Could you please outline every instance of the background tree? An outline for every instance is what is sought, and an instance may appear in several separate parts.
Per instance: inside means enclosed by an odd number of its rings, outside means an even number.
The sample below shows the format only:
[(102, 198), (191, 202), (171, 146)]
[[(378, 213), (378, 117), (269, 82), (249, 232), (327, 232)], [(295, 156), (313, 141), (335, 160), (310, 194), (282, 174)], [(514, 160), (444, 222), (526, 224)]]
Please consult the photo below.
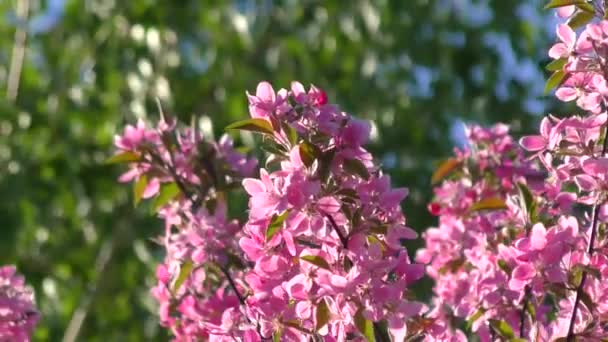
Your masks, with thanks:
[[(130, 193), (114, 182), (119, 169), (102, 165), (111, 150), (113, 135), (126, 122), (157, 115), (155, 99), (159, 98), (166, 110), (188, 121), (192, 115), (207, 133), (218, 136), (227, 124), (248, 116), (242, 89), (253, 89), (260, 79), (283, 85), (295, 79), (327, 89), (330, 99), (357, 116), (374, 120), (372, 149), (398, 186), (408, 186), (413, 194), (405, 203), (410, 225), (417, 228), (428, 226), (431, 220), (424, 207), (430, 196), (429, 180), (434, 161), (447, 154), (458, 140), (461, 121), (487, 123), (498, 121), (514, 122), (514, 134), (535, 129), (537, 115), (550, 111), (543, 97), (545, 50), (550, 18), (542, 16), (540, 1), (425, 0), (407, 1), (188, 1), (14, 0), (0, 2), (0, 89), (4, 92), (0, 107), (0, 261), (16, 263), (36, 289), (42, 320), (35, 336), (41, 340), (164, 340), (147, 290), (152, 284), (153, 267), (160, 258), (158, 247), (150, 239), (160, 233), (158, 222), (143, 209), (134, 217)], [(241, 144), (253, 145), (251, 136), (241, 136)]]

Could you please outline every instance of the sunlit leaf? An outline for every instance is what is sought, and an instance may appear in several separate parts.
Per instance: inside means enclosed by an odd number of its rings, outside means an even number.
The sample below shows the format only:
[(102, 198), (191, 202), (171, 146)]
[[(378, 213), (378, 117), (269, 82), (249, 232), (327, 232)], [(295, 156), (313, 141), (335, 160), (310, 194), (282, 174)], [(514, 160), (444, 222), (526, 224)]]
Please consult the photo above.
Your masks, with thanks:
[(436, 169), (431, 178), (431, 184), (435, 184), (439, 182), (449, 175), (452, 172), (460, 166), (460, 162), (454, 158), (449, 158), (441, 163), (437, 169)]
[(557, 71), (562, 69), (563, 67), (567, 62), (567, 58), (561, 58), (554, 60), (546, 65), (545, 69), (549, 71)]
[(271, 125), (267, 120), (257, 118), (253, 118), (249, 119), (238, 121), (226, 127), (226, 130), (242, 130), (260, 133), (272, 135), (275, 133)]
[(330, 270), (330, 266), (325, 259), (320, 256), (310, 255), (306, 255), (299, 258), (301, 259), (317, 266), (324, 269), (329, 270)]
[(141, 200), (144, 192), (148, 184), (148, 179), (147, 175), (144, 174), (139, 177), (134, 186), (133, 194), (134, 198), (134, 205), (137, 206)]
[(159, 193), (154, 200), (152, 207), (154, 212), (157, 212), (160, 208), (164, 206), (170, 201), (176, 198), (180, 193), (179, 186), (174, 182), (169, 183), (164, 183), (161, 185)]
[(329, 308), (328, 307), (324, 299), (321, 299), (319, 303), (317, 304), (316, 309), (316, 321), (315, 330), (317, 331), (319, 330), (328, 323), (330, 316)]
[(175, 280), (172, 291), (175, 294), (190, 275), (193, 269), (193, 265), (192, 261), (188, 260), (181, 265), (180, 270), (178, 276)]
[(557, 70), (550, 76), (545, 85), (544, 91), (545, 93), (546, 94), (559, 85), (560, 85), (564, 78), (566, 74), (563, 70)]
[(373, 322), (367, 319), (363, 316), (363, 310), (361, 307), (357, 312), (354, 318), (356, 326), (361, 333), (367, 340), (369, 342), (375, 342), (375, 336)]
[(138, 154), (134, 152), (129, 151), (125, 151), (125, 152), (120, 153), (112, 156), (105, 161), (106, 164), (112, 164), (123, 163), (136, 162), (141, 161), (141, 156)]
[(551, 0), (544, 8), (546, 9), (557, 8), (572, 5), (576, 5), (588, 3), (584, 0)]
[(594, 17), (594, 12), (582, 11), (577, 11), (568, 21), (567, 23), (571, 28), (575, 29), (583, 26), (590, 22)]
[(509, 339), (515, 338), (515, 335), (513, 329), (506, 321), (502, 320), (490, 320), (490, 323), (494, 330), (503, 337)]
[(280, 230), (283, 224), (289, 213), (289, 211), (287, 210), (280, 215), (274, 214), (268, 227), (266, 231), (266, 241), (268, 241), (272, 239)]
[(313, 144), (309, 142), (305, 141), (299, 145), (300, 159), (301, 157), (303, 164), (309, 167), (314, 163), (315, 159), (319, 158), (322, 154), (318, 147)]
[(506, 202), (502, 198), (496, 197), (490, 197), (477, 202), (472, 205), (470, 209), (472, 212), (484, 210), (499, 210), (508, 208)]
[(360, 160), (356, 159), (345, 159), (344, 162), (344, 169), (349, 173), (353, 175), (357, 175), (366, 180), (368, 180), (370, 176), (366, 166)]

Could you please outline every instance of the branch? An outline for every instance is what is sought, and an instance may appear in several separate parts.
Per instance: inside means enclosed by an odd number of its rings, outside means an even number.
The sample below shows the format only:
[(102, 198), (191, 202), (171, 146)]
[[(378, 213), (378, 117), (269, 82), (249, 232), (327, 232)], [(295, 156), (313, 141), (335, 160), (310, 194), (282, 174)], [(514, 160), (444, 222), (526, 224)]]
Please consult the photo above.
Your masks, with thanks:
[(335, 220), (330, 214), (323, 212), (323, 214), (330, 222), (335, 231), (339, 237), (340, 240), (344, 248), (347, 249), (348, 243), (348, 242), (347, 238), (343, 235), (338, 226)]
[(24, 58), (27, 38), (27, 20), (29, 12), (29, 0), (19, 0), (16, 7), (17, 27), (15, 33), (10, 65), (8, 75), (6, 96), (9, 102), (14, 102), (17, 98)]
[[(585, 283), (588, 275), (586, 271), (583, 271), (581, 280), (576, 290), (575, 300), (569, 324), (568, 333), (566, 337), (566, 342), (574, 342), (574, 327), (577, 313)], [(593, 255), (595, 240), (596, 239), (600, 206), (601, 199), (598, 199), (594, 205), (592, 214), (591, 233), (587, 248), (587, 252), (590, 258)], [(608, 150), (608, 126), (604, 135), (604, 139), (601, 154), (601, 156), (604, 156)]]
[(79, 335), (92, 303), (99, 292), (100, 284), (105, 278), (104, 274), (115, 250), (115, 234), (114, 234), (110, 241), (106, 241), (101, 247), (96, 258), (95, 267), (97, 278), (94, 282), (90, 283), (88, 292), (72, 315), (62, 339), (63, 342), (74, 342), (78, 340)]

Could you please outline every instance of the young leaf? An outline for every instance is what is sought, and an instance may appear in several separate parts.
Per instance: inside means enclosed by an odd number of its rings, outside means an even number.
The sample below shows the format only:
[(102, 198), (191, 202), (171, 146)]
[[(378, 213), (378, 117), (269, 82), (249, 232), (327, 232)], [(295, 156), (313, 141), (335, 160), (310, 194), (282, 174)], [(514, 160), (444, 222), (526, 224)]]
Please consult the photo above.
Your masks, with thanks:
[(297, 131), (290, 125), (286, 122), (283, 122), (281, 125), (282, 128), (287, 137), (288, 137), (289, 141), (292, 145), (296, 145), (297, 144), (298, 136)]
[(507, 206), (504, 200), (498, 197), (491, 197), (482, 200), (475, 203), (471, 206), (470, 211), (473, 212), (483, 210), (494, 210), (507, 209)]
[(584, 0), (551, 0), (544, 8), (544, 9), (548, 9), (562, 7), (566, 6), (573, 5), (585, 4), (587, 2)]
[(512, 328), (506, 321), (502, 320), (490, 320), (491, 325), (495, 330), (498, 333), (503, 337), (509, 339), (515, 338), (515, 336), (514, 332)]
[(370, 176), (366, 166), (359, 160), (357, 159), (345, 159), (343, 165), (345, 170), (349, 173), (355, 175), (357, 175), (366, 180), (368, 180)]
[(500, 269), (504, 271), (506, 274), (510, 276), (512, 272), (512, 268), (506, 263), (506, 261), (499, 259), (497, 262), (498, 265)]
[(288, 209), (286, 211), (279, 215), (275, 214), (273, 215), (270, 223), (267, 229), (266, 234), (266, 241), (268, 241), (278, 233), (289, 213)]
[(323, 258), (319, 256), (310, 255), (306, 255), (301, 257), (301, 259), (317, 266), (324, 269), (329, 270), (330, 270), (330, 266), (327, 261)]
[(547, 94), (554, 88), (558, 86), (563, 80), (566, 74), (563, 70), (557, 70), (550, 76), (545, 85), (544, 91), (546, 95)]
[(373, 322), (367, 319), (363, 315), (363, 309), (359, 308), (354, 318), (355, 324), (362, 335), (366, 338), (368, 342), (375, 342), (375, 335), (374, 331)]
[(144, 174), (138, 179), (134, 186), (133, 195), (134, 193), (134, 205), (137, 206), (141, 200), (144, 192), (148, 184), (148, 180), (147, 175)]
[(440, 164), (440, 165), (433, 174), (431, 180), (431, 184), (435, 184), (442, 180), (446, 177), (460, 165), (460, 163), (457, 159), (453, 158), (449, 158)]
[(471, 329), (472, 326), (474, 322), (482, 316), (486, 311), (483, 307), (481, 308), (480, 308), (466, 321), (466, 325), (467, 329)]
[(536, 223), (537, 219), (537, 204), (533, 196), (527, 186), (521, 183), (517, 183), (517, 185), (522, 205), (524, 205), (525, 213), (528, 218), (530, 223)]
[(305, 166), (310, 167), (314, 163), (315, 159), (319, 158), (322, 153), (318, 147), (314, 145), (306, 141), (299, 145), (300, 157)]
[(189, 276), (193, 269), (193, 265), (192, 261), (188, 260), (181, 265), (180, 271), (177, 278), (175, 280), (172, 291), (175, 295), (181, 286)]
[(585, 25), (591, 21), (594, 17), (594, 12), (590, 12), (582, 10), (579, 11), (578, 11), (568, 20), (567, 24), (573, 29), (575, 29)]
[(136, 162), (141, 161), (141, 156), (138, 154), (134, 152), (128, 151), (126, 151), (112, 156), (105, 161), (106, 164), (114, 164), (121, 163)]
[(567, 62), (567, 58), (561, 58), (554, 60), (546, 65), (545, 69), (549, 71), (554, 71), (561, 70), (563, 67)]
[(322, 300), (317, 304), (316, 311), (316, 321), (315, 330), (317, 331), (323, 327), (329, 321), (330, 315), (329, 309), (324, 299), (320, 299)]
[(588, 3), (583, 3), (581, 4), (577, 4), (576, 7), (583, 11), (590, 12), (588, 13), (595, 14), (595, 9), (592, 4)]
[(153, 211), (155, 212), (172, 200), (180, 194), (180, 190), (178, 186), (175, 182), (170, 183), (163, 183), (161, 186), (160, 191), (158, 195), (154, 200), (153, 205)]
[(238, 121), (226, 127), (226, 130), (243, 130), (265, 134), (274, 135), (274, 130), (269, 122), (263, 119), (255, 118), (251, 118), (253, 119), (249, 119)]

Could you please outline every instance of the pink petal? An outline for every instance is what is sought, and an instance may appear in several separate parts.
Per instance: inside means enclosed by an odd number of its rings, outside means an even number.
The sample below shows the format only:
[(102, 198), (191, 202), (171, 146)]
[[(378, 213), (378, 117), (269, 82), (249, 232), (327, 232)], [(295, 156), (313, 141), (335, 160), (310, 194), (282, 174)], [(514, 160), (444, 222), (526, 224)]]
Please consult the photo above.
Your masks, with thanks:
[(525, 149), (531, 152), (536, 152), (545, 149), (547, 144), (546, 139), (541, 136), (536, 135), (534, 136), (526, 136), (520, 139), (519, 144)]
[(576, 89), (569, 87), (562, 87), (557, 90), (555, 94), (558, 99), (562, 101), (567, 102), (572, 101), (576, 99), (578, 95)]
[(561, 18), (565, 18), (569, 17), (573, 14), (575, 10), (575, 6), (573, 5), (569, 5), (571, 6), (567, 6), (559, 7), (556, 11), (557, 16)]
[(577, 175), (575, 178), (575, 182), (581, 190), (586, 191), (591, 191), (595, 189), (597, 185), (597, 183), (594, 178), (590, 176), (585, 174), (580, 174), (582, 175)]
[(575, 33), (569, 25), (565, 24), (559, 24), (556, 30), (557, 35), (562, 42), (567, 46), (570, 51), (574, 46), (576, 39), (576, 35)]
[(608, 172), (608, 158), (603, 158), (593, 159), (589, 158), (582, 162), (582, 167), (583, 171), (589, 175), (594, 176), (599, 176)]
[(256, 97), (265, 102), (272, 103), (274, 103), (276, 98), (275, 92), (271, 84), (265, 81), (259, 83), (256, 89)]
[(546, 230), (542, 223), (536, 223), (532, 228), (532, 230), (530, 240), (531, 245), (532, 249), (539, 250), (541, 250), (545, 247), (547, 243), (546, 234)]
[(563, 57), (567, 57), (569, 56), (569, 52), (568, 48), (565, 44), (561, 43), (557, 43), (551, 47), (548, 53), (549, 56), (554, 59), (558, 59)]
[(265, 184), (261, 181), (257, 179), (249, 178), (247, 178), (242, 181), (243, 186), (248, 194), (252, 196), (255, 196), (261, 193), (262, 193), (266, 192), (266, 188)]
[(536, 273), (536, 271), (532, 265), (526, 263), (518, 265), (513, 271), (512, 276), (513, 279), (523, 280), (527, 280), (530, 279), (534, 277)]
[(160, 183), (158, 179), (156, 178), (152, 178), (154, 179), (150, 180), (145, 189), (142, 195), (143, 198), (146, 199), (150, 198), (157, 194), (160, 188)]

